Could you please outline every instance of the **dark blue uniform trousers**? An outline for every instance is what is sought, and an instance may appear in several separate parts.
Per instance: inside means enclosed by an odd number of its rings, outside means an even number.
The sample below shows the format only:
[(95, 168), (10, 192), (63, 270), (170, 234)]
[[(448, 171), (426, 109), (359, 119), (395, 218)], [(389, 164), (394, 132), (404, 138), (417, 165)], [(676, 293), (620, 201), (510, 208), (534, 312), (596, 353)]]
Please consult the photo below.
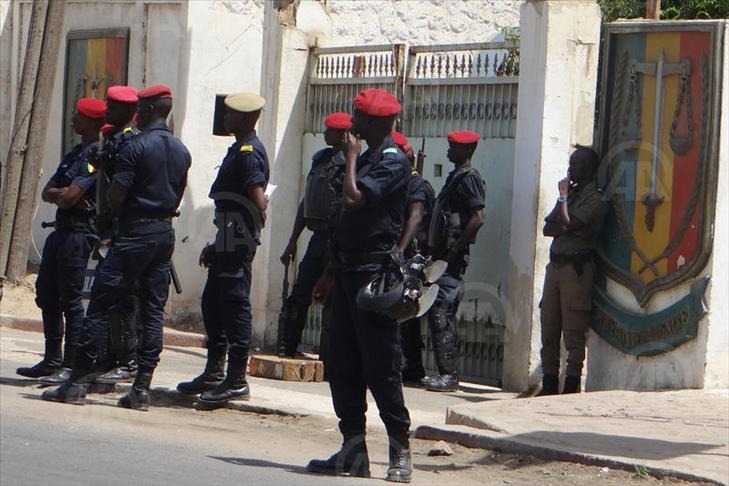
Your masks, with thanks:
[(82, 297), (85, 272), (91, 251), (99, 239), (90, 231), (66, 229), (57, 229), (49, 235), (46, 240), (36, 283), (36, 303), (42, 312), (45, 339), (48, 344), (53, 343), (60, 348), (64, 333), (64, 317), (65, 325), (66, 351), (63, 366), (71, 367), (73, 356), (71, 350), (78, 345), (82, 328), (84, 316)]
[(163, 343), (163, 332), (164, 310), (169, 293), (171, 258), (174, 250), (175, 235), (170, 222), (157, 222), (147, 224), (137, 223), (133, 233), (125, 233), (114, 238), (112, 246), (106, 258), (98, 268), (85, 321), (76, 363), (76, 367), (89, 370), (93, 369), (109, 330), (111, 313), (122, 303), (134, 287), (135, 281), (139, 282), (140, 301), (139, 307), (142, 324), (142, 339), (138, 349), (139, 371), (151, 373), (157, 366)]
[(340, 421), (339, 426), (346, 442), (366, 433), (366, 391), (368, 387), (376, 402), (391, 443), (407, 448), (410, 422), (409, 413), (404, 403), (400, 370), (402, 359), (397, 323), (372, 312), (365, 312), (358, 309), (355, 302), (357, 293), (375, 274), (368, 271), (340, 271), (337, 275), (331, 298), (332, 318), (330, 325), (330, 343), (328, 363), (330, 386), (335, 411)]
[(252, 263), (255, 253), (243, 245), (229, 251), (212, 252), (207, 281), (203, 292), (201, 306), (208, 343), (208, 356), (216, 359), (225, 355), (227, 349), (229, 363), (246, 363), (251, 342), (252, 328), (252, 318), (250, 298)]
[[(296, 280), (291, 293), (287, 300), (287, 314), (285, 343), (287, 351), (293, 354), (300, 343), (307, 316), (308, 309), (311, 303), (311, 297), (314, 286), (319, 278), (323, 273), (327, 264), (327, 253), (328, 243), (326, 234), (313, 233), (311, 237), (305, 253), (299, 265)], [(325, 354), (324, 343), (320, 344), (320, 354)], [(327, 316), (328, 312), (324, 312), (323, 317)]]
[(440, 374), (451, 374), (457, 372), (457, 360), (458, 356), (457, 341), (457, 310), (464, 293), (463, 279), (446, 273), (437, 280), (439, 289), (436, 299), (428, 314), (428, 321), (433, 343), (435, 359)]

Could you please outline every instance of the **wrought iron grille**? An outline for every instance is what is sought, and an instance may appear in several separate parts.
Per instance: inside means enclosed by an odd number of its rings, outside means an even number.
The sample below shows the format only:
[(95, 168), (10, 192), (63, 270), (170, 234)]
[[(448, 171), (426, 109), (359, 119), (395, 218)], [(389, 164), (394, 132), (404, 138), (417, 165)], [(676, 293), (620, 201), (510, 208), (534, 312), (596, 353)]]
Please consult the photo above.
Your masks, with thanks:
[(310, 70), (307, 97), (307, 133), (321, 133), (324, 129), (324, 119), (329, 113), (341, 111), (352, 112), (352, 100), (357, 93), (366, 88), (382, 88), (392, 93), (402, 101), (402, 82), (404, 70), (404, 58), (405, 46), (397, 44), (378, 46), (330, 48), (313, 48), (310, 58)]
[(412, 137), (445, 137), (450, 130), (470, 130), (481, 134), (483, 138), (514, 138), (516, 127), (519, 61), (519, 48), (516, 42), (499, 42), (462, 45), (411, 47), (409, 51), (408, 70), (405, 89), (405, 108), (403, 114), (403, 132)]
[[(485, 138), (515, 138), (518, 93), (519, 43), (502, 42), (446, 46), (410, 47), (406, 58), (403, 45), (353, 48), (313, 49), (310, 56), (310, 70), (307, 97), (307, 133), (322, 133), (325, 116), (334, 111), (351, 111), (352, 98), (365, 87), (378, 87), (390, 91), (403, 102), (402, 131), (408, 137), (445, 137), (450, 130), (474, 130)], [(504, 327), (487, 320), (462, 317), (458, 321), (459, 372), (465, 380), (500, 386), (502, 374)], [(310, 307), (306, 326), (302, 338), (302, 349), (318, 353), (321, 329), (322, 309), (319, 305)], [(421, 334), (425, 345), (424, 365), (431, 373), (437, 369), (426, 318), (421, 320)]]

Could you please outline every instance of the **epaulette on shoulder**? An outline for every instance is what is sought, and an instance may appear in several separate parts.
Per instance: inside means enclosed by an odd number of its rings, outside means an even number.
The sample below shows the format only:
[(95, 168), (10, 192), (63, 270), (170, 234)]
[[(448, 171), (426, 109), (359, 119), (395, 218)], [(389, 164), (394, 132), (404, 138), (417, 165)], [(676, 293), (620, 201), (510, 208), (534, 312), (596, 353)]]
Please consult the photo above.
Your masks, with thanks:
[(123, 135), (124, 134), (132, 134), (133, 132), (133, 128), (131, 127), (127, 127), (122, 130)]
[(89, 174), (93, 174), (96, 172), (96, 168), (93, 164), (89, 163), (87, 163), (87, 170)]
[(390, 147), (383, 150), (383, 154), (397, 154), (398, 150), (396, 149), (398, 148)]
[(249, 144), (244, 144), (246, 145), (241, 145), (241, 146), (239, 150), (241, 152), (247, 153), (245, 152), (253, 152), (253, 146)]

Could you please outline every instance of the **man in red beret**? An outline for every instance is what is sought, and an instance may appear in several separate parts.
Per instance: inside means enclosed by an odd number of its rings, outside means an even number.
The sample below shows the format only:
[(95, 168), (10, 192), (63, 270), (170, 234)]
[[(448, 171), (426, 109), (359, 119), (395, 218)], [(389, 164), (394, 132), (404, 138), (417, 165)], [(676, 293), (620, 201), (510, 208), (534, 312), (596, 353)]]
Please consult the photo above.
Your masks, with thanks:
[[(103, 101), (90, 98), (82, 98), (77, 101), (72, 123), (75, 133), (81, 136), (81, 142), (66, 155), (42, 191), (42, 201), (57, 205), (55, 229), (46, 239), (36, 285), (36, 302), (42, 311), (45, 340), (45, 352), (43, 360), (34, 366), (18, 368), (17, 374), (34, 378), (45, 377), (42, 381), (49, 383), (60, 383), (68, 379), (80, 337), (84, 313), (81, 301), (85, 272), (89, 256), (97, 241), (93, 223), (95, 171), (89, 160), (89, 155), (99, 149), (99, 130), (105, 116), (105, 105)], [(65, 319), (65, 342), (62, 349)]]
[(478, 133), (467, 131), (455, 131), (448, 134), (449, 149), (446, 156), (455, 166), (448, 176), (437, 198), (430, 227), (428, 243), (433, 257), (448, 262), (447, 271), (438, 279), (439, 291), (435, 301), (428, 314), (429, 327), (432, 335), (438, 375), (422, 380), (428, 391), (457, 391), (459, 384), (457, 369), (457, 349), (456, 318), (458, 306), (463, 295), (463, 277), (469, 262), (469, 246), (475, 242), (477, 234), (484, 221), (485, 193), (485, 183), (478, 171), (470, 163), (480, 138)]
[[(328, 240), (335, 227), (340, 212), (344, 170), (344, 155), (343, 150), (346, 132), (352, 127), (351, 115), (347, 113), (331, 113), (325, 120), (324, 140), (328, 147), (320, 150), (313, 156), (311, 169), (307, 177), (304, 196), (299, 205), (295, 221), (289, 241), (281, 257), (281, 262), (287, 267), (295, 258), (298, 239), (304, 228), (308, 228), (312, 233), (306, 252), (299, 266), (295, 283), (291, 294), (286, 301), (282, 315), (278, 318), (283, 327), (279, 341), (279, 354), (291, 357), (295, 357), (305, 324), (313, 287), (326, 268), (328, 259)], [(329, 308), (323, 313), (322, 332), (320, 343), (320, 357), (323, 361), (326, 356)]]
[[(117, 231), (118, 214), (110, 208), (106, 197), (118, 162), (118, 154), (131, 138), (140, 133), (134, 123), (138, 99), (137, 90), (130, 86), (115, 85), (108, 88), (106, 95), (106, 122), (101, 128), (103, 140), (102, 149), (94, 162), (98, 166), (97, 177), (97, 192), (100, 196), (97, 202), (97, 230), (101, 239), (100, 252), (95, 252), (93, 256), (99, 260), (98, 267), (102, 262), (101, 254), (105, 254), (111, 244), (111, 240)], [(106, 344), (96, 364), (97, 371), (104, 372), (94, 380), (102, 384), (112, 384), (132, 381), (137, 374), (137, 350), (140, 332), (138, 325), (139, 290), (136, 286), (126, 295), (121, 297), (119, 303), (110, 313), (110, 326)]]
[(182, 142), (172, 134), (165, 124), (172, 107), (171, 99), (160, 96), (150, 96), (139, 101), (139, 125), (142, 131), (128, 140), (117, 152), (113, 176), (106, 196), (110, 209), (118, 213), (117, 230), (107, 256), (97, 269), (76, 358), (69, 379), (57, 389), (43, 392), (42, 399), (84, 405), (89, 378), (94, 369), (111, 323), (110, 311), (114, 311), (138, 283), (140, 288), (139, 301), (142, 332), (137, 354), (138, 370), (130, 391), (117, 403), (121, 407), (147, 411), (150, 404), (150, 384), (161, 353), (164, 312), (169, 290), (171, 260), (174, 249), (175, 236), (172, 221), (185, 191), (191, 159), (189, 152)]
[[(327, 460), (311, 460), (306, 469), (313, 473), (370, 477), (370, 470), (365, 435), (366, 392), (368, 387), (376, 401), (389, 438), (389, 456), (388, 481), (410, 482), (412, 466), (408, 435), (410, 424), (409, 413), (404, 403), (400, 370), (402, 357), (396, 321), (378, 312), (361, 310), (357, 304), (357, 296), (361, 289), (383, 274), (393, 262), (392, 249), (396, 249), (404, 224), (410, 163), (391, 138), (391, 131), (401, 105), (395, 97), (383, 90), (369, 89), (358, 94), (354, 100), (353, 125), (346, 138), (342, 215), (333, 238), (333, 263), (314, 287), (313, 296), (314, 301), (323, 301), (331, 287), (332, 313), (327, 361), (329, 379), (333, 402), (343, 440), (341, 449)], [(366, 140), (369, 149), (360, 155), (362, 139)]]
[[(421, 176), (416, 167), (416, 158), (412, 146), (406, 137), (397, 131), (392, 131), (393, 140), (401, 149), (411, 163), (411, 174), (408, 181), (407, 215), (404, 229), (398, 247), (407, 260), (419, 253), (424, 256), (429, 256), (427, 241), (428, 229), (432, 215), (435, 198), (435, 193), (430, 183)], [(426, 374), (422, 362), (422, 350), (423, 346), (420, 319), (415, 317), (400, 324), (401, 334), (401, 345), (405, 362), (402, 372), (403, 383), (419, 386)]]

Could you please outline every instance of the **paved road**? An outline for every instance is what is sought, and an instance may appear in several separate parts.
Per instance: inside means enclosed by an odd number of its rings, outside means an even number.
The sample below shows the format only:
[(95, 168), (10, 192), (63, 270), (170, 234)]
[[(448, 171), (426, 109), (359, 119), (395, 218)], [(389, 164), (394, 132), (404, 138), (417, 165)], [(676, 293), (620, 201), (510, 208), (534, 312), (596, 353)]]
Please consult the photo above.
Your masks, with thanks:
[[(309, 475), (303, 468), (311, 457), (326, 458), (337, 448), (340, 438), (335, 419), (325, 413), (303, 417), (263, 415), (232, 410), (200, 411), (191, 408), (156, 405), (147, 413), (121, 409), (115, 406), (119, 395), (90, 395), (90, 405), (83, 407), (41, 401), (39, 383), (16, 376), (14, 368), (37, 361), (42, 349), (42, 335), (0, 328), (0, 486), (29, 485), (180, 485), (299, 485), (382, 484), (387, 465), (387, 441), (384, 431), (374, 423), (367, 431), (373, 477), (370, 481)], [(528, 456), (503, 454), (451, 445), (456, 454), (448, 457), (429, 457), (427, 453), (435, 445), (430, 441), (412, 440), (416, 470), (413, 484), (434, 486), (500, 484), (547, 486), (570, 486), (593, 485), (598, 479), (600, 486), (621, 486), (632, 481), (628, 473), (572, 464), (537, 460)], [(186, 363), (186, 353), (167, 351), (159, 378), (173, 379), (175, 369), (188, 367), (184, 373), (200, 370), (200, 362)], [(265, 390), (269, 400), (284, 401), (297, 392), (288, 385), (280, 388), (257, 378), (255, 386), (257, 401)], [(684, 482), (650, 480), (641, 481), (642, 486), (667, 485), (677, 486)], [(329, 410), (330, 402), (314, 394), (310, 405)], [(416, 402), (424, 409), (429, 394), (412, 390)]]

